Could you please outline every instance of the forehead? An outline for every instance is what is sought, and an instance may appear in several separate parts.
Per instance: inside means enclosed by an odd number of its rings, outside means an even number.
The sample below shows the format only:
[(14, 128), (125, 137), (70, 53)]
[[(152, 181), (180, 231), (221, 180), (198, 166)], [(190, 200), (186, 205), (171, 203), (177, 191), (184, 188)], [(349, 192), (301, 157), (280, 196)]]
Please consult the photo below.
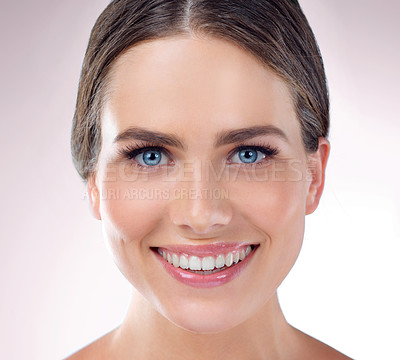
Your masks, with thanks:
[(247, 52), (235, 45), (223, 40), (212, 38), (172, 37), (143, 43), (133, 47), (117, 59), (110, 74), (107, 99), (102, 120), (103, 137), (109, 140), (121, 131), (133, 125), (160, 131), (177, 132), (189, 138), (192, 134), (209, 136), (209, 132), (227, 128), (241, 128), (249, 126), (271, 124), (279, 127), (287, 134), (300, 134), (299, 125), (297, 121), (289, 88), (286, 83)]

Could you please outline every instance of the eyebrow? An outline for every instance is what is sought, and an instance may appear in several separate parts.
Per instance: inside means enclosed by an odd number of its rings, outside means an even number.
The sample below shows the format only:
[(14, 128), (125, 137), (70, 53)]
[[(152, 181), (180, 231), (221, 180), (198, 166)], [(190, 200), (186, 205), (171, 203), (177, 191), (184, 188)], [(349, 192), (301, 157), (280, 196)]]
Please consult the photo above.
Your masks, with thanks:
[(278, 137), (287, 142), (289, 142), (287, 135), (279, 128), (275, 126), (271, 125), (258, 125), (258, 126), (229, 130), (225, 130), (217, 133), (216, 139), (214, 143), (214, 147), (217, 147), (233, 143), (243, 142), (243, 141), (251, 139), (255, 137), (262, 136), (270, 135)]
[(162, 145), (171, 146), (179, 148), (183, 150), (185, 149), (185, 145), (179, 138), (179, 137), (171, 133), (165, 133), (154, 131), (139, 127), (130, 127), (116, 136), (113, 142), (114, 143), (126, 140), (139, 140), (149, 142), (156, 142)]
[[(278, 127), (271, 125), (259, 125), (250, 127), (237, 129), (229, 129), (218, 132), (215, 139), (214, 144), (214, 148), (233, 143), (238, 143), (260, 136), (272, 135), (278, 137), (287, 142), (289, 142), (287, 135)], [(115, 143), (126, 140), (139, 140), (149, 142), (156, 142), (162, 145), (175, 147), (184, 150), (187, 148), (184, 142), (177, 136), (171, 133), (164, 133), (150, 130), (140, 127), (130, 127), (116, 136), (113, 142)]]

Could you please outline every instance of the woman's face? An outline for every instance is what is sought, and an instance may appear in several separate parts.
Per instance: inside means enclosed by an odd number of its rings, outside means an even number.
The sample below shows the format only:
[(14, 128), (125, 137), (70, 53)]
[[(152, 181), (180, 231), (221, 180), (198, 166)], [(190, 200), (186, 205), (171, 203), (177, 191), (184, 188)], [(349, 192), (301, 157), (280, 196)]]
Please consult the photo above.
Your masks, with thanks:
[[(211, 333), (228, 329), (250, 318), (268, 302), (295, 262), (302, 244), (305, 215), (316, 208), (323, 184), (323, 176), (308, 177), (311, 162), (318, 173), (326, 164), (318, 153), (307, 155), (302, 144), (301, 131), (288, 88), (279, 78), (238, 47), (222, 40), (176, 37), (145, 43), (134, 47), (119, 58), (113, 66), (102, 118), (102, 144), (96, 176), (87, 183), (93, 212), (102, 222), (104, 234), (117, 266), (134, 287), (163, 315), (178, 326), (194, 332)], [(178, 267), (213, 268), (213, 274), (201, 274)], [(252, 251), (241, 261), (243, 255), (250, 244)], [(136, 147), (149, 149), (137, 151)]]

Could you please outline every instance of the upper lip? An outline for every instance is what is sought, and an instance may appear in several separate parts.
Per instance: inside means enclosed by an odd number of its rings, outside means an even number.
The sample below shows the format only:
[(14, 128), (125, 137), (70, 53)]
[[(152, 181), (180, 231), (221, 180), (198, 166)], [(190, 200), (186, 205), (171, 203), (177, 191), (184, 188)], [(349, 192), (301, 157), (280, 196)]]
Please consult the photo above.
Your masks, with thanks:
[(160, 246), (157, 248), (165, 249), (170, 251), (174, 253), (193, 255), (201, 257), (208, 256), (216, 256), (220, 254), (225, 254), (249, 245), (259, 245), (255, 242), (218, 242), (211, 244), (196, 245), (182, 244), (173, 244)]

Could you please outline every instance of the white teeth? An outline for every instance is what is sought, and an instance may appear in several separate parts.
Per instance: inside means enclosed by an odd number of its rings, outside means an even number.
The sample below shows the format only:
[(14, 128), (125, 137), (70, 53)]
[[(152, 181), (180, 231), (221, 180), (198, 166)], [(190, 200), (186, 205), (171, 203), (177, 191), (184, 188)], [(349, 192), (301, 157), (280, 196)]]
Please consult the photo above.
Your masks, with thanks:
[(189, 268), (192, 270), (201, 270), (202, 264), (202, 262), (200, 258), (196, 256), (191, 256), (189, 259)]
[(235, 252), (233, 256), (233, 261), (236, 265), (239, 261), (239, 252)]
[(214, 257), (210, 256), (209, 256), (202, 258), (202, 270), (210, 270), (214, 269), (215, 265), (215, 261)]
[(180, 261), (179, 266), (183, 269), (188, 269), (189, 265), (189, 261), (186, 256), (182, 255), (180, 257)]
[(216, 259), (216, 268), (221, 268), (225, 266), (225, 256), (223, 254), (219, 254), (217, 258)]
[(251, 246), (247, 246), (239, 251), (230, 252), (225, 255), (220, 253), (216, 258), (213, 256), (207, 256), (203, 258), (196, 256), (190, 256), (188, 259), (188, 256), (171, 253), (161, 249), (157, 249), (158, 253), (167, 261), (175, 267), (179, 267), (183, 269), (188, 269), (198, 271), (210, 271), (215, 269), (220, 269), (224, 267), (229, 267), (233, 265), (238, 263), (239, 261), (244, 260), (247, 255), (249, 255), (252, 250)]
[(180, 261), (180, 260), (177, 254), (174, 253), (172, 257), (173, 263), (173, 264), (175, 267), (179, 267)]
[(233, 263), (233, 256), (231, 252), (229, 252), (226, 256), (225, 260), (226, 266), (230, 267)]

